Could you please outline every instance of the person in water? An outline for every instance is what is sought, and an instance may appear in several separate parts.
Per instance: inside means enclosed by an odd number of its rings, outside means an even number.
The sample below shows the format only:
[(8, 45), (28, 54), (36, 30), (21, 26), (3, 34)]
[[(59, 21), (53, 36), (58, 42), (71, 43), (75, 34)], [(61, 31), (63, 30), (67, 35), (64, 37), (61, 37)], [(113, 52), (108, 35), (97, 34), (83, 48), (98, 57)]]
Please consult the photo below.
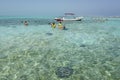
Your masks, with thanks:
[(27, 26), (28, 26), (28, 21), (24, 21), (24, 25)]
[(59, 22), (58, 24), (58, 28), (62, 30), (65, 30), (66, 29), (65, 26), (63, 26), (62, 22)]
[(53, 22), (52, 24), (51, 22), (51, 27), (54, 28), (56, 28), (56, 24)]

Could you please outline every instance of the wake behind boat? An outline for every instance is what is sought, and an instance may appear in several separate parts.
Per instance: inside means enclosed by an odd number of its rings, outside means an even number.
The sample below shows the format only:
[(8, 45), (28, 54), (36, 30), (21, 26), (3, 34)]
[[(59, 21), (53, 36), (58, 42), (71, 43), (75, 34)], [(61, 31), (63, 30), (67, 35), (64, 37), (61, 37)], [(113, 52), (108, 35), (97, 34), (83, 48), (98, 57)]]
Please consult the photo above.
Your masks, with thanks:
[(77, 17), (73, 16), (76, 14), (72, 13), (65, 13), (65, 16), (59, 17), (60, 18), (55, 18), (56, 21), (80, 21), (84, 18), (82, 17)]

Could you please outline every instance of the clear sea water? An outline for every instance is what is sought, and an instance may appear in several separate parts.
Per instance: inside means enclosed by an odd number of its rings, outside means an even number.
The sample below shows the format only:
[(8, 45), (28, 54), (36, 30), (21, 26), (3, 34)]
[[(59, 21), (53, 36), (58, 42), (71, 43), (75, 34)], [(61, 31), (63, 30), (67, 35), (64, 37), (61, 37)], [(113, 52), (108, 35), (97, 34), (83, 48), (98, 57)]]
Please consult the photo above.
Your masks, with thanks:
[[(54, 21), (52, 17), (51, 18), (35, 17), (28, 18), (20, 17), (0, 17), (0, 80), (120, 80), (120, 18), (110, 18), (104, 17), (106, 18), (98, 17), (86, 17), (81, 21), (63, 22), (63, 26), (64, 24), (68, 30), (60, 30), (56, 27), (55, 29), (52, 29), (50, 25), (47, 23), (54, 22), (58, 25), (58, 23)], [(60, 78), (56, 73), (56, 69), (60, 67), (68, 67), (74, 70), (73, 71), (73, 72), (69, 77), (65, 78)], [(24, 21), (27, 20), (29, 24), (28, 26), (23, 25), (23, 21)]]

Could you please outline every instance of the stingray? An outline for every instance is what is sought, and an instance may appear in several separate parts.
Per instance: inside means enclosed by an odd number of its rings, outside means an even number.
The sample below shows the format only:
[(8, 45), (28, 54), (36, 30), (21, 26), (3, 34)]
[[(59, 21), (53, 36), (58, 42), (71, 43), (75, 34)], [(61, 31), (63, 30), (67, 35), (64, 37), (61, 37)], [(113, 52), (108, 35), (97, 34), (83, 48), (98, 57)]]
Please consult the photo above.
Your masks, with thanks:
[(73, 74), (73, 69), (68, 67), (58, 67), (55, 73), (56, 73), (56, 75), (60, 78), (67, 78)]

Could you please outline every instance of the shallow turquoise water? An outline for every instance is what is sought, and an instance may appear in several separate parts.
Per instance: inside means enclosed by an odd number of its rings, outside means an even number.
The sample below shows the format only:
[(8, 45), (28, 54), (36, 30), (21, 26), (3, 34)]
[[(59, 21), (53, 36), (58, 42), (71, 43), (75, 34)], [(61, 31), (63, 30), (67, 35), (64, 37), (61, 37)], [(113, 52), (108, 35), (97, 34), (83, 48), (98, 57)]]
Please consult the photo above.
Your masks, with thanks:
[[(67, 30), (59, 30), (58, 28), (52, 29), (48, 23), (55, 21), (51, 18), (0, 18), (0, 80), (120, 80), (120, 75), (119, 77), (120, 71), (120, 19), (118, 18), (100, 18), (92, 17), (94, 18), (89, 18), (85, 17), (82, 22), (64, 22), (62, 23), (66, 26)], [(67, 78), (59, 78), (55, 73), (55, 72), (58, 67), (69, 67), (73, 69), (73, 74)], [(29, 24), (28, 26), (24, 26), (22, 22), (26, 20), (30, 23)], [(51, 33), (51, 35), (50, 35), (46, 33)]]

